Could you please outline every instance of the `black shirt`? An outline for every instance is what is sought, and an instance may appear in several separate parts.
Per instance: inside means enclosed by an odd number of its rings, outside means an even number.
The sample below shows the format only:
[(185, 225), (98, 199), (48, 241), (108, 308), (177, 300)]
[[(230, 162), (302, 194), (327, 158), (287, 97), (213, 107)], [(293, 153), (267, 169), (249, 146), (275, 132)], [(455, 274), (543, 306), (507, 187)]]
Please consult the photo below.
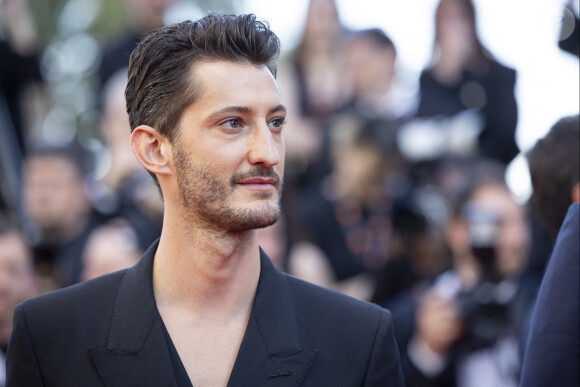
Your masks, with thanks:
[(163, 325), (164, 333), (170, 357), (174, 372), (177, 387), (193, 387), (177, 351), (167, 330), (164, 323)]

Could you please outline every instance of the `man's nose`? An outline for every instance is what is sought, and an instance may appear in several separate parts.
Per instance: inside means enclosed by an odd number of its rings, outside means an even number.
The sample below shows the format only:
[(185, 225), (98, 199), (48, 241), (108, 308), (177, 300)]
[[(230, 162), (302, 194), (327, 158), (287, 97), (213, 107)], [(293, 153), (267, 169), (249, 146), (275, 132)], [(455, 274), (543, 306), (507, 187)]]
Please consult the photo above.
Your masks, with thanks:
[(277, 147), (277, 140), (267, 125), (262, 125), (256, 127), (250, 140), (249, 149), (249, 160), (252, 165), (262, 164), (266, 167), (274, 166), (280, 162), (280, 154)]

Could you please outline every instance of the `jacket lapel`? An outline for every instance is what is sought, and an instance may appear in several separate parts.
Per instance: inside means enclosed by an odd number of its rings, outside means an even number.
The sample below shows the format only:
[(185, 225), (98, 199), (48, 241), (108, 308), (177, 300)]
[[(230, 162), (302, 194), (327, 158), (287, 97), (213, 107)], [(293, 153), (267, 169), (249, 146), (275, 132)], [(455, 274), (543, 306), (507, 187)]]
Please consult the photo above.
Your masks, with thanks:
[(157, 310), (153, 293), (152, 272), (154, 255), (158, 244), (154, 244), (146, 252), (138, 264), (126, 272), (121, 282), (111, 321), (108, 341), (105, 349), (89, 348), (89, 353), (105, 384), (110, 387), (151, 385), (158, 386), (175, 386), (175, 378), (164, 335), (162, 321)]
[[(89, 354), (107, 387), (155, 385), (162, 387), (176, 387), (175, 378), (163, 330), (163, 323), (157, 310), (153, 292), (152, 275), (154, 254), (157, 248), (156, 243), (147, 250), (137, 265), (127, 271), (122, 280), (111, 320), (109, 338), (105, 349), (89, 348)], [(228, 386), (299, 386), (316, 358), (317, 350), (304, 350), (300, 345), (292, 296), (285, 275), (276, 269), (264, 252), (260, 249), (261, 270), (258, 288), (249, 322), (229, 381)]]
[(228, 386), (299, 386), (315, 359), (317, 350), (303, 350), (300, 345), (296, 323), (293, 299), (285, 275), (275, 268), (265, 253), (260, 250), (261, 267), (260, 280), (249, 323), (232, 372)]

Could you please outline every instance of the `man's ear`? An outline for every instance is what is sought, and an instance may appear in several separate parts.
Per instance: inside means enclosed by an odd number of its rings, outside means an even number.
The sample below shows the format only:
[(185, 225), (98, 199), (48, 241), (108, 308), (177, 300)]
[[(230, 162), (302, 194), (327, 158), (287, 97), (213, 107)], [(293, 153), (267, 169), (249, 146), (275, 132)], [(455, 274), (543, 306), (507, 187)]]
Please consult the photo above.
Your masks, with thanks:
[(157, 175), (170, 174), (171, 172), (170, 164), (171, 146), (166, 136), (159, 133), (156, 129), (146, 125), (141, 125), (134, 129), (131, 135), (130, 142), (134, 155), (142, 166), (149, 171)]

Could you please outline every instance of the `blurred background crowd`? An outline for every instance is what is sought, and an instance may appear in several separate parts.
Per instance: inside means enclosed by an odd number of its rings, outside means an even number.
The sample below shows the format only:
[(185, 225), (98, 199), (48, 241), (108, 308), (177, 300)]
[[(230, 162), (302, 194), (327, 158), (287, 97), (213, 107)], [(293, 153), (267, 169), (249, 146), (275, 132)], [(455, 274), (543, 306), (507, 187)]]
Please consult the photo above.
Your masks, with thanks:
[[(430, 48), (420, 68), (408, 59), (409, 48), (389, 34), (389, 24), (349, 23), (354, 2), (328, 0), (301, 1), (300, 12), (285, 12), (293, 5), (256, 0), (0, 0), (0, 363), (10, 334), (13, 307), (22, 300), (132, 265), (159, 235), (164, 206), (150, 177), (135, 160), (129, 146), (130, 126), (123, 102), (129, 54), (145, 33), (173, 21), (198, 18), (210, 10), (228, 13), (252, 12), (271, 21), (275, 33), (280, 19), (283, 50), (279, 63), (278, 83), (290, 113), (285, 131), (286, 169), (282, 220), (272, 227), (259, 231), (261, 245), (279, 268), (304, 279), (389, 308), (393, 316), (408, 386), (517, 386), (530, 312), (560, 225), (570, 203), (580, 201), (579, 175), (578, 70), (579, 40), (578, 1), (552, 1), (538, 20), (550, 24), (543, 42), (520, 42), (539, 58), (557, 53), (564, 65), (552, 65), (551, 72), (572, 65), (573, 72), (535, 100), (550, 102), (527, 110), (522, 119), (521, 91), (534, 92), (528, 82), (550, 83), (549, 74), (521, 84), (520, 67), (500, 60), (480, 36), (495, 25), (481, 25), (480, 18), (494, 2), (462, 0), (419, 0), (390, 6), (384, 19), (404, 24), (429, 26), (433, 31), (412, 36)], [(361, 8), (373, 20), (379, 20), (384, 9)], [(415, 20), (406, 11), (411, 3), (426, 20)], [(509, 9), (525, 2), (502, 2)], [(522, 30), (518, 20), (512, 20), (514, 29)], [(541, 130), (525, 130), (540, 122)]]

